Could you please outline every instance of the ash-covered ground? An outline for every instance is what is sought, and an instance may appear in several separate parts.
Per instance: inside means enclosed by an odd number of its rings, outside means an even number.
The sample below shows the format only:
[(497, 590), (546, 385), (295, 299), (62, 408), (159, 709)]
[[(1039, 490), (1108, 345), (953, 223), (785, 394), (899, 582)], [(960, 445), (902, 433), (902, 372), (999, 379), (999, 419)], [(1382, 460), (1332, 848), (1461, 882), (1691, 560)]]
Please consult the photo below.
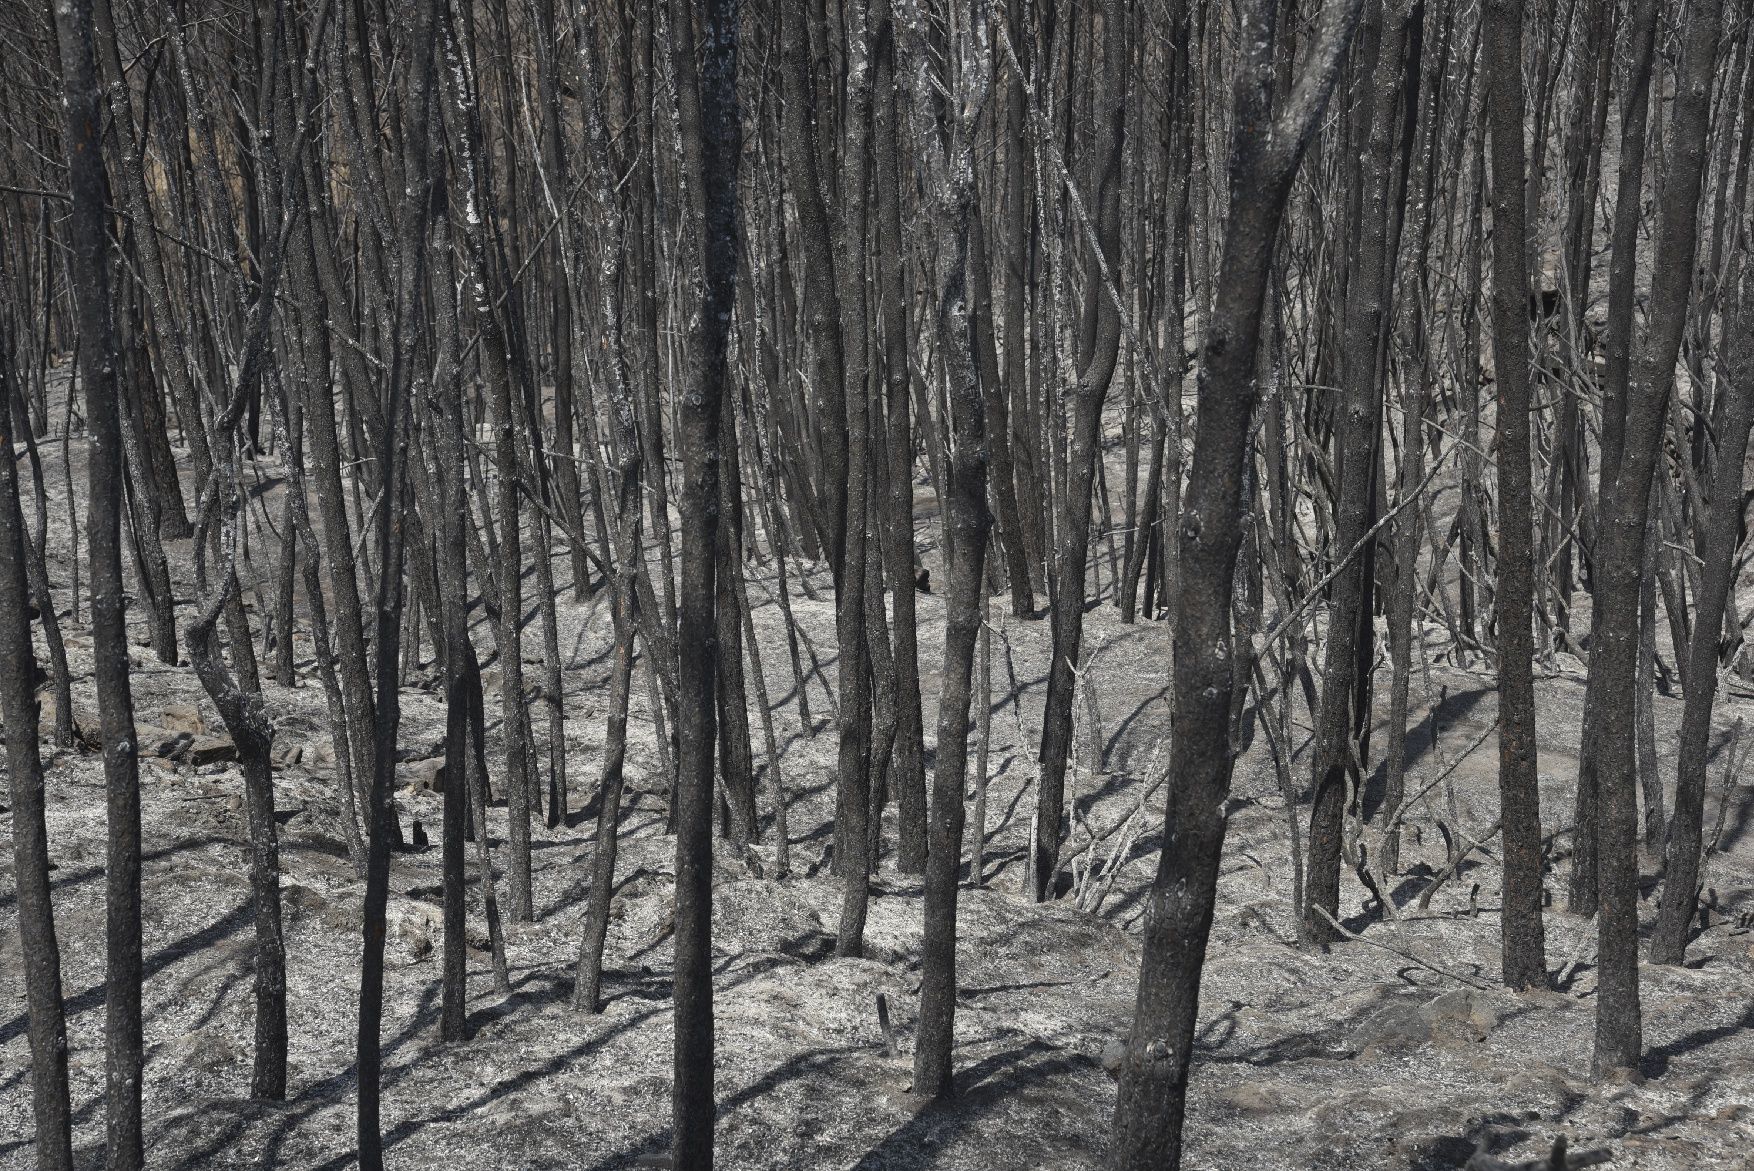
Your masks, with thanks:
[[(1741, 1168), (1754, 1158), (1754, 933), (1747, 930), (1754, 786), (1723, 779), (1742, 698), (1720, 702), (1706, 830), (1723, 814), (1722, 851), (1706, 863), (1719, 911), (1691, 946), (1688, 968), (1642, 968), (1648, 1065), (1642, 1078), (1591, 1083), (1594, 924), (1562, 911), (1583, 671), (1564, 655), (1537, 685), (1544, 824), (1553, 841), (1546, 942), (1556, 990), (1520, 996), (1498, 988), (1495, 704), (1486, 665), (1451, 663), (1441, 627), (1431, 626), (1415, 670), (1409, 792), (1429, 788), (1405, 842), (1392, 917), (1348, 873), (1343, 907), (1360, 939), (1319, 953), (1294, 944), (1290, 828), (1265, 739), (1257, 734), (1238, 764), (1186, 1126), (1188, 1168), (1460, 1168), (1479, 1144), (1504, 1157), (1532, 1158), (1563, 1132), (1576, 1147), (1609, 1147), (1619, 1168)], [(1160, 846), (1170, 644), (1165, 624), (1120, 625), (1104, 605), (1086, 618), (1094, 708), (1081, 704), (1070, 849), (1104, 860), (1060, 902), (1038, 907), (1019, 896), (1049, 642), (1046, 622), (1007, 619), (995, 601), (987, 865), (961, 893), (956, 1099), (928, 1106), (907, 1092), (921, 931), (921, 886), (885, 855), (870, 909), (867, 959), (830, 959), (840, 891), (822, 863), (831, 831), (834, 736), (823, 686), (833, 682), (833, 615), (826, 572), (815, 571), (816, 596), (792, 603), (824, 662), (809, 684), (813, 726), (800, 727), (779, 611), (758, 581), (752, 592), (781, 747), (796, 876), (774, 880), (770, 836), (750, 860), (720, 852), (714, 906), (719, 1166), (730, 1168), (1093, 1168), (1101, 1165), (1114, 1094), (1102, 1054), (1132, 1021), (1141, 903)], [(583, 1016), (567, 1006), (595, 837), (594, 817), (534, 833), (535, 922), (507, 927), (512, 995), (494, 992), (478, 893), (471, 881), (470, 1041), (438, 1041), (439, 850), (393, 856), (385, 1023), (384, 1128), (389, 1165), (594, 1170), (652, 1165), (668, 1149), (673, 846), (644, 682), (638, 681), (603, 1014)], [(147, 1161), (153, 1168), (343, 1168), (353, 1163), (355, 1018), (363, 888), (346, 853), (322, 696), (307, 650), (301, 687), (267, 686), (277, 745), (291, 1040), (288, 1101), (249, 1102), (252, 937), (240, 779), (234, 762), (143, 759)], [(98, 1167), (103, 1141), (103, 790), (99, 757), (76, 749), (54, 754), (47, 776), (79, 1157)], [(28, 1055), (8, 810), (0, 827), (0, 1167), (32, 1165)], [(572, 601), (561, 600), (572, 809), (587, 803), (600, 767), (610, 630), (607, 606)], [(135, 646), (134, 696), (145, 747), (218, 732), (218, 720), (190, 668), (162, 666)], [(425, 786), (444, 728), (443, 698), (432, 685), (403, 694), (401, 816), (437, 830), (441, 797)], [(93, 709), (90, 634), (70, 618), (70, 558), (60, 529), (54, 583), (62, 591), (79, 709)], [(928, 754), (935, 721), (943, 604), (919, 597)], [(1447, 859), (1436, 821), (1486, 841), (1421, 911), (1418, 896)], [(1663, 775), (1671, 779), (1679, 699), (1655, 700)], [(504, 866), (504, 795), (490, 817), (496, 864)], [(886, 995), (900, 1053), (889, 1055), (875, 1004)], [(186, 581), (187, 543), (171, 548)], [(1293, 740), (1309, 736), (1300, 702)]]

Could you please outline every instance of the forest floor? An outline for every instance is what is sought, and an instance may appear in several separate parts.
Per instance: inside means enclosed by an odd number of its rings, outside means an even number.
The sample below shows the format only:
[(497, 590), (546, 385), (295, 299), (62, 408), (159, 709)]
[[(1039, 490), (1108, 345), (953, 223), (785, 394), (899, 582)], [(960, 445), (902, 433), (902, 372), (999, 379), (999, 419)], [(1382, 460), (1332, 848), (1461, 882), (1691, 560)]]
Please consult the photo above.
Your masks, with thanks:
[[(1316, 953), (1294, 945), (1289, 824), (1263, 736), (1238, 761), (1186, 1123), (1188, 1168), (1460, 1168), (1477, 1146), (1530, 1158), (1563, 1132), (1578, 1147), (1608, 1146), (1619, 1169), (1748, 1168), (1754, 1146), (1754, 935), (1736, 923), (1754, 904), (1754, 785), (1720, 786), (1729, 727), (1754, 704), (1732, 696), (1721, 703), (1707, 831), (1725, 802), (1724, 851), (1707, 864), (1723, 914), (1692, 943), (1688, 968), (1643, 967), (1645, 1074), (1597, 1086), (1588, 1078), (1594, 1007), (1594, 922), (1564, 913), (1564, 834), (1548, 877), (1547, 955), (1559, 988), (1520, 996), (1497, 987), (1499, 856), (1491, 839), (1421, 913), (1416, 898), (1446, 857), (1431, 816), (1404, 844), (1398, 921), (1365, 912), (1367, 893), (1347, 874), (1342, 907), (1363, 939)], [(834, 740), (820, 678), (809, 680), (813, 727), (800, 728), (780, 614), (759, 586), (751, 592), (781, 744), (796, 876), (776, 882), (725, 850), (715, 871), (714, 921), (719, 1165), (728, 1168), (1098, 1168), (1115, 1096), (1101, 1055), (1132, 1022), (1142, 901), (1161, 838), (1163, 790), (1147, 801), (1143, 832), (1098, 910), (1080, 911), (1073, 896), (1039, 907), (1019, 896), (1048, 649), (1047, 621), (1013, 621), (995, 598), (991, 770), (986, 873), (961, 893), (955, 1100), (928, 1106), (907, 1093), (923, 907), (920, 880), (897, 873), (887, 850), (871, 900), (865, 960), (831, 959), (840, 889), (820, 866), (830, 834)], [(580, 1015), (567, 1006), (595, 835), (595, 819), (534, 831), (535, 922), (507, 927), (512, 995), (494, 992), (479, 903), (471, 885), (470, 1041), (439, 1042), (439, 850), (393, 855), (385, 1019), (384, 1128), (389, 1166), (601, 1170), (654, 1165), (668, 1146), (671, 1047), (669, 922), (674, 861), (644, 685), (634, 688), (628, 792), (602, 1014)], [(291, 1041), (288, 1101), (249, 1102), (252, 936), (240, 778), (235, 765), (143, 760), (147, 1162), (156, 1169), (350, 1166), (361, 884), (345, 852), (320, 688), (306, 654), (302, 687), (266, 689), (277, 734)], [(48, 773), (49, 829), (69, 1026), (76, 1146), (85, 1165), (100, 1165), (103, 1134), (104, 812), (100, 758), (77, 750), (56, 754)], [(1169, 632), (1163, 624), (1121, 625), (1107, 603), (1086, 616), (1100, 728), (1085, 722), (1072, 844), (1127, 817), (1166, 762)], [(1415, 675), (1409, 793), (1449, 774), (1428, 797), (1447, 823), (1484, 835), (1497, 816), (1494, 680), (1483, 665), (1447, 666), (1447, 634), (1433, 624)], [(0, 1168), (31, 1164), (29, 1065), (8, 811), (0, 825)], [(606, 606), (573, 601), (561, 599), (572, 809), (585, 805), (600, 767), (610, 630)], [(1549, 835), (1568, 827), (1584, 679), (1576, 661), (1564, 656), (1537, 684), (1543, 824)], [(143, 728), (178, 722), (188, 704), (219, 725), (191, 669), (161, 666), (136, 645), (133, 699)], [(401, 744), (414, 759), (440, 752), (445, 712), (436, 689), (404, 693)], [(922, 594), (918, 606), (926, 726), (935, 728), (943, 602)], [(827, 572), (815, 571), (816, 598), (793, 601), (832, 681), (833, 616)], [(62, 595), (79, 707), (93, 705), (91, 642)], [(441, 800), (408, 771), (400, 813), (436, 828)], [(1679, 700), (1655, 699), (1662, 774), (1671, 779)], [(56, 587), (71, 583), (62, 494), (55, 489)], [(885, 993), (901, 1053), (887, 1054), (875, 1004)], [(504, 864), (504, 802), (491, 813), (497, 864)], [(51, 487), (62, 481), (58, 447), (44, 447)], [(186, 541), (172, 546), (179, 583), (188, 582)]]

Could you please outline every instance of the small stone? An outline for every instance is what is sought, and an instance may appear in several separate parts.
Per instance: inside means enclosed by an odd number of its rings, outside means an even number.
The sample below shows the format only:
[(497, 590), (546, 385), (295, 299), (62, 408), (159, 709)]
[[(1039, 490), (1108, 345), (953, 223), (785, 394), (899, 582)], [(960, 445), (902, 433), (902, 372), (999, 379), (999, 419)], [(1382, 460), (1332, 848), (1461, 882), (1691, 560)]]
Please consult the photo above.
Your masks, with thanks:
[(1402, 999), (1390, 1002), (1364, 1022), (1354, 1033), (1353, 1042), (1360, 1049), (1395, 1050), (1415, 1048), (1427, 1042), (1431, 1034), (1431, 1023), (1423, 1010), (1425, 1006)]
[(1119, 1074), (1126, 1055), (1125, 1039), (1118, 1037), (1112, 1037), (1105, 1044), (1100, 1058), (1101, 1066), (1110, 1077), (1118, 1080)]
[(176, 1064), (183, 1067), (192, 1066), (208, 1070), (214, 1070), (242, 1062), (248, 1055), (242, 1044), (217, 1027), (194, 1030), (172, 1039), (164, 1044), (161, 1054), (173, 1058)]
[(218, 736), (203, 736), (195, 738), (189, 746), (186, 755), (187, 762), (195, 767), (237, 760), (237, 747), (229, 736)]
[[(87, 751), (100, 751), (102, 746), (101, 722), (95, 710), (87, 708), (75, 701), (73, 705), (72, 722), (75, 745)], [(52, 691), (40, 695), (39, 719), (41, 736), (52, 736), (57, 716), (57, 702)]]
[(417, 900), (397, 899), (391, 901), (386, 910), (386, 935), (393, 947), (391, 955), (410, 965), (429, 959), (433, 950), (433, 936), (442, 930), (441, 913), (439, 908)]
[(200, 735), (207, 731), (207, 726), (198, 709), (194, 705), (178, 703), (166, 704), (161, 710), (159, 724), (169, 731)]
[(1444, 993), (1432, 1001), (1427, 1009), (1436, 1030), (1453, 1034), (1459, 1032), (1475, 1041), (1483, 1041), (1501, 1021), (1502, 1013), (1490, 1003), (1484, 995), (1475, 989), (1463, 988)]
[(443, 792), (445, 787), (445, 757), (437, 756), (396, 766), (398, 782), (414, 791)]
[(189, 747), (193, 737), (186, 732), (145, 725), (137, 725), (135, 732), (139, 755), (146, 757), (154, 757), (167, 760), (174, 759)]

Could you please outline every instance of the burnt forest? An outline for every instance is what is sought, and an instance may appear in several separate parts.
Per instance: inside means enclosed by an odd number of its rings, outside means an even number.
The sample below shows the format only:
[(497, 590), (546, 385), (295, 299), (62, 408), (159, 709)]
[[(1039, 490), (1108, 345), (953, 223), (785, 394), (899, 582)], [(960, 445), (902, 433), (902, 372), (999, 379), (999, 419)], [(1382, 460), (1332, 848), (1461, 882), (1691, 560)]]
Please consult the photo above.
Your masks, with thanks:
[(1754, 0), (0, 0), (0, 1171), (1634, 1171), (1754, 1169), (1754, 314)]

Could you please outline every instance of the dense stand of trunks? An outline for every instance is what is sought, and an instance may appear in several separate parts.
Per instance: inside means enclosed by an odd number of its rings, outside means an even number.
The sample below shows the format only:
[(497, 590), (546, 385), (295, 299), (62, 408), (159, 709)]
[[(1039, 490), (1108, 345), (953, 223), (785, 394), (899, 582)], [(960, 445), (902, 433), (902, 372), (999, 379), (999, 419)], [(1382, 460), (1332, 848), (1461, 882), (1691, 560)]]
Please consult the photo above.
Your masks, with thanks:
[[(782, 880), (793, 873), (786, 747), (763, 662), (788, 677), (799, 736), (832, 736), (837, 955), (860, 956), (875, 874), (924, 875), (915, 1093), (953, 1096), (958, 889), (1000, 871), (1021, 898), (1095, 908), (1135, 851), (1101, 851), (1085, 816), (1108, 781), (1092, 608), (1161, 645), (1171, 683), (1148, 711), (1167, 746), (1163, 828), (1145, 908), (1136, 1020), (1122, 1047), (1110, 1161), (1118, 1169), (1176, 1167), (1234, 763), (1261, 731), (1292, 819), (1296, 938), (1327, 946), (1396, 911), (1409, 824), (1435, 817), (1457, 863), (1466, 831), (1414, 791), (1411, 739), (1443, 718), (1415, 668), (1435, 652), (1496, 678), (1505, 984), (1544, 986), (1550, 890), (1598, 921), (1597, 1074), (1639, 1065), (1640, 881), (1663, 881), (1649, 959), (1684, 962), (1701, 886), (1714, 707), (1725, 672), (1750, 673), (1735, 587), (1746, 564), (1744, 466), (1754, 408), (1754, 9), (1747, 0), (1567, 4), (1557, 0), (1167, 0), (710, 0), (706, 2), (255, 0), (202, 18), (136, 0), (61, 0), (0, 10), (0, 115), (0, 673), (40, 1166), (70, 1168), (72, 1125), (36, 706), (55, 745), (102, 751), (106, 824), (105, 1156), (112, 1169), (143, 1165), (140, 800), (129, 636), (171, 668), (187, 659), (239, 753), (255, 935), (253, 1096), (286, 1096), (288, 1024), (269, 688), (320, 685), (347, 848), (363, 889), (357, 1068), (359, 1164), (382, 1167), (380, 1031), (402, 689), (436, 681), (444, 697), (441, 1036), (468, 1037), (470, 849), (498, 995), (511, 991), (499, 907), (513, 924), (534, 918), (533, 842), (582, 818), (595, 826), (570, 1003), (600, 1012), (635, 708), (643, 703), (676, 852), (674, 1166), (710, 1168), (713, 1148), (712, 841)], [(1033, 760), (1022, 849), (989, 853), (987, 792), (995, 633)], [(593, 770), (570, 758), (563, 619), (604, 592), (609, 614), (604, 746)], [(1562, 654), (1588, 662), (1574, 801), (1542, 816), (1536, 672)], [(78, 727), (63, 623), (90, 624), (98, 719)], [(1665, 811), (1652, 692), (1684, 696), (1673, 808)], [(1006, 628), (1041, 623), (1045, 678), (1018, 680)], [(835, 645), (820, 650), (792, 607), (827, 586)], [(755, 613), (774, 601), (786, 651), (762, 644)], [(923, 612), (942, 615), (942, 650), (920, 635)]]

